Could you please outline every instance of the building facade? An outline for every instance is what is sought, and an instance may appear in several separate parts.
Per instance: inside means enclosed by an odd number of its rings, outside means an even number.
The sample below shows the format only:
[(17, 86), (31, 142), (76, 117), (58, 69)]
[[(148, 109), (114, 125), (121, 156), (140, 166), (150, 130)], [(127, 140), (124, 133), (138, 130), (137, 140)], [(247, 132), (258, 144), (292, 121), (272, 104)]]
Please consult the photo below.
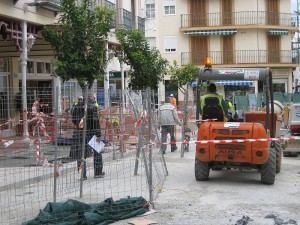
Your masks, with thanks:
[[(253, 0), (189, 0), (185, 1), (175, 0), (146, 0), (146, 35), (150, 43), (158, 48), (165, 58), (171, 62), (175, 60), (182, 66), (191, 63), (199, 67), (203, 67), (205, 58), (210, 57), (215, 67), (268, 67), (272, 68), (274, 81), (273, 87), (275, 92), (293, 93), (293, 82), (292, 71), (297, 65), (297, 61), (294, 60), (294, 53), (291, 45), (291, 41), (294, 34), (298, 29), (296, 15), (291, 13), (291, 0), (265, 0), (261, 1)], [(225, 96), (229, 98), (231, 93), (243, 94), (246, 92), (258, 93), (263, 91), (261, 84), (257, 82), (239, 83), (229, 83), (225, 84), (220, 81), (219, 85), (219, 89)], [(174, 87), (164, 87), (169, 82), (165, 81), (160, 87), (160, 96), (163, 100), (170, 92), (174, 90)], [(179, 93), (179, 102), (183, 101), (183, 96)]]
[[(53, 71), (52, 65), (53, 53), (50, 45), (44, 41), (41, 35), (41, 30), (44, 25), (53, 24), (57, 21), (56, 15), (59, 8), (59, 4), (57, 0), (41, 2), (37, 2), (25, 0), (2, 0), (0, 4), (0, 85), (1, 93), (3, 93), (2, 102), (5, 107), (1, 107), (1, 119), (4, 120), (14, 117), (15, 113), (20, 110), (18, 104), (15, 104), (15, 98), (22, 87), (22, 79), (26, 79), (27, 86), (34, 87), (36, 92), (41, 93), (41, 97), (49, 105), (45, 111), (52, 111), (52, 105), (51, 96), (50, 91), (57, 81), (56, 77), (50, 76)], [(30, 91), (26, 90), (29, 99), (34, 97)], [(25, 66), (25, 78), (22, 74), (22, 65)], [(29, 36), (35, 42), (29, 44)]]
[[(55, 87), (57, 86), (61, 87), (61, 95), (62, 109), (68, 109), (81, 93), (80, 87), (75, 80), (71, 80), (61, 85), (60, 79), (52, 75), (54, 74), (53, 61), (54, 57), (51, 45), (44, 40), (41, 34), (42, 26), (58, 24), (58, 13), (60, 6), (60, 0), (0, 0), (0, 116), (3, 121), (14, 117), (18, 111), (22, 111), (22, 99), (19, 103), (15, 101), (24, 88), (26, 91), (27, 103), (27, 108), (31, 107), (34, 98), (33, 90), (40, 99), (42, 103), (46, 105), (43, 110), (46, 113), (51, 113), (53, 110)], [(98, 0), (96, 1), (91, 1), (91, 5), (95, 3), (104, 6), (115, 9), (116, 13), (115, 19), (112, 25), (107, 46), (108, 54), (110, 61), (104, 81), (95, 82), (95, 88), (99, 87), (103, 89), (111, 86), (114, 89), (121, 89), (127, 82), (126, 73), (128, 66), (120, 64), (115, 54), (109, 54), (119, 47), (114, 31), (120, 27), (130, 28), (136, 28), (144, 32), (144, 19), (141, 14), (143, 13), (143, 1), (121, 0)], [(34, 39), (34, 43), (27, 45), (30, 38)]]

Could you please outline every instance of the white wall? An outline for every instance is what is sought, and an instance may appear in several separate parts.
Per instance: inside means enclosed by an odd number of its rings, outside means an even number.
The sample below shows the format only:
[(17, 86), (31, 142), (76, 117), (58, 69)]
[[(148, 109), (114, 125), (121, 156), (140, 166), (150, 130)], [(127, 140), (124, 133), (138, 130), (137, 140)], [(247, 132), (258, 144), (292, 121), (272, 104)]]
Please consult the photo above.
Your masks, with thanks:
[(236, 33), (235, 42), (235, 50), (265, 50), (267, 49), (266, 42), (266, 31), (264, 30), (248, 29), (243, 29), (245, 30), (239, 29), (237, 35)]
[[(181, 61), (181, 52), (188, 52), (189, 50), (189, 37), (184, 35), (183, 34), (179, 29), (181, 25), (181, 14), (187, 14), (187, 1), (177, 0), (176, 1), (176, 15), (164, 15), (164, 8), (163, 1), (159, 1), (157, 5), (158, 14), (158, 18), (159, 18), (163, 19), (159, 21), (159, 38), (160, 42), (157, 45), (164, 57), (170, 61), (171, 62), (175, 59), (180, 65)], [(176, 36), (177, 38), (177, 51), (172, 53), (164, 53), (163, 51), (164, 47), (164, 43), (163, 41), (165, 36)]]
[(220, 1), (221, 0), (211, 0), (210, 2), (209, 0), (208, 8), (209, 6), (208, 11), (210, 13), (219, 13), (220, 11), (220, 6), (221, 8)]
[(264, 11), (265, 9), (265, 1), (257, 0), (236, 0), (238, 1), (234, 1), (234, 11), (238, 12), (241, 11), (256, 11), (258, 8), (258, 11)]
[(220, 36), (210, 36), (210, 47), (209, 51), (220, 51), (221, 47), (221, 41)]

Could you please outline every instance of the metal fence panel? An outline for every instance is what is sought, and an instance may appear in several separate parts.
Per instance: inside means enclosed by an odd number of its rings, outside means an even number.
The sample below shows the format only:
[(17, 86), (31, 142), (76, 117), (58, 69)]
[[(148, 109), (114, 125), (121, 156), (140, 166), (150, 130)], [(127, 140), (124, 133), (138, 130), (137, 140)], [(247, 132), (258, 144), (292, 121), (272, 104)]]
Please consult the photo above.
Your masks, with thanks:
[[(161, 189), (167, 173), (165, 162), (158, 145), (153, 144), (157, 139), (158, 133), (155, 118), (156, 111), (148, 106), (153, 105), (150, 98), (142, 93), (138, 94), (134, 92), (126, 93), (117, 92), (108, 110), (99, 110), (102, 139), (105, 143), (104, 152), (102, 153), (105, 176), (101, 178), (94, 178), (94, 170), (93, 155), (86, 157), (87, 179), (83, 181), (80, 174), (82, 167), (78, 167), (77, 160), (81, 158), (74, 156), (72, 150), (80, 146), (79, 142), (74, 142), (76, 130), (72, 121), (70, 110), (62, 110), (56, 114), (54, 112), (56, 108), (64, 109), (60, 104), (64, 101), (62, 92), (58, 95), (63, 97), (56, 99), (55, 90), (49, 89), (40, 92), (36, 92), (28, 104), (29, 134), (29, 139), (24, 141), (22, 121), (20, 121), (20, 112), (16, 112), (17, 96), (18, 90), (7, 90), (9, 106), (1, 111), (6, 112), (7, 118), (1, 120), (0, 139), (0, 224), (20, 224), (35, 217), (49, 202), (64, 202), (69, 199), (75, 199), (87, 203), (99, 203), (110, 197), (116, 200), (129, 196), (136, 197), (141, 196), (148, 200), (154, 201)], [(133, 125), (140, 119), (145, 112), (153, 117), (154, 124), (150, 125), (151, 134), (151, 140), (149, 140), (149, 121), (144, 118), (142, 127)], [(40, 97), (39, 107), (33, 103)], [(122, 96), (127, 96), (126, 101), (122, 100)], [(150, 105), (142, 104), (147, 101)], [(68, 109), (73, 108), (70, 103)], [(36, 108), (36, 115), (32, 117)], [(148, 185), (151, 179), (151, 186)], [(151, 174), (148, 169), (152, 169)]]

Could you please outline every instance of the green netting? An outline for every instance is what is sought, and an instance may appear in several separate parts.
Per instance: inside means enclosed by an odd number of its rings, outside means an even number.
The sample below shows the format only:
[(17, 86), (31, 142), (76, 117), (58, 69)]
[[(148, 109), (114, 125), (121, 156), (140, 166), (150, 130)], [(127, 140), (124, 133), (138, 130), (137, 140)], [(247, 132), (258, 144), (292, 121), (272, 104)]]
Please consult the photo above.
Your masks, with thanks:
[(295, 103), (300, 103), (300, 93), (294, 93), (293, 96), (292, 101)]
[(266, 94), (264, 93), (257, 93), (257, 103), (256, 107), (263, 107), (266, 103)]
[(242, 110), (244, 106), (245, 111), (246, 110), (248, 109), (248, 103), (247, 96), (235, 96), (234, 101), (234, 102), (236, 105), (236, 109), (238, 110)]
[[(253, 109), (257, 108), (257, 98), (256, 94), (250, 94), (248, 95), (249, 103), (249, 109), (251, 110), (255, 110)], [(246, 108), (245, 110), (247, 111)]]
[(273, 97), (275, 101), (276, 100), (280, 102), (284, 105), (287, 105), (285, 104), (290, 103), (292, 98), (293, 94), (289, 93), (273, 93)]
[(107, 199), (101, 203), (97, 204), (88, 204), (80, 202), (76, 200), (71, 199), (63, 203), (48, 203), (44, 209), (40, 211), (37, 217), (32, 220), (22, 223), (22, 225), (38, 225), (42, 224), (53, 225), (105, 225), (116, 222), (116, 221), (130, 218), (139, 215), (143, 214), (148, 211), (148, 208), (144, 208), (146, 201), (143, 197), (129, 197), (127, 198), (123, 198), (115, 202), (111, 197)]

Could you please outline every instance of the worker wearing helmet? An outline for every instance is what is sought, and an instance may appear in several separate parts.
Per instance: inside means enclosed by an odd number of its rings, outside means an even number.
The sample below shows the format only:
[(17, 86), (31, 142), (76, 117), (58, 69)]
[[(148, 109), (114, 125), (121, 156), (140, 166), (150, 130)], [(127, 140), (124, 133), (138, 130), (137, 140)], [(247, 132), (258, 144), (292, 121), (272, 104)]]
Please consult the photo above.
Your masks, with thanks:
[(177, 101), (173, 94), (170, 94), (170, 103), (175, 107), (173, 108), (177, 109)]

